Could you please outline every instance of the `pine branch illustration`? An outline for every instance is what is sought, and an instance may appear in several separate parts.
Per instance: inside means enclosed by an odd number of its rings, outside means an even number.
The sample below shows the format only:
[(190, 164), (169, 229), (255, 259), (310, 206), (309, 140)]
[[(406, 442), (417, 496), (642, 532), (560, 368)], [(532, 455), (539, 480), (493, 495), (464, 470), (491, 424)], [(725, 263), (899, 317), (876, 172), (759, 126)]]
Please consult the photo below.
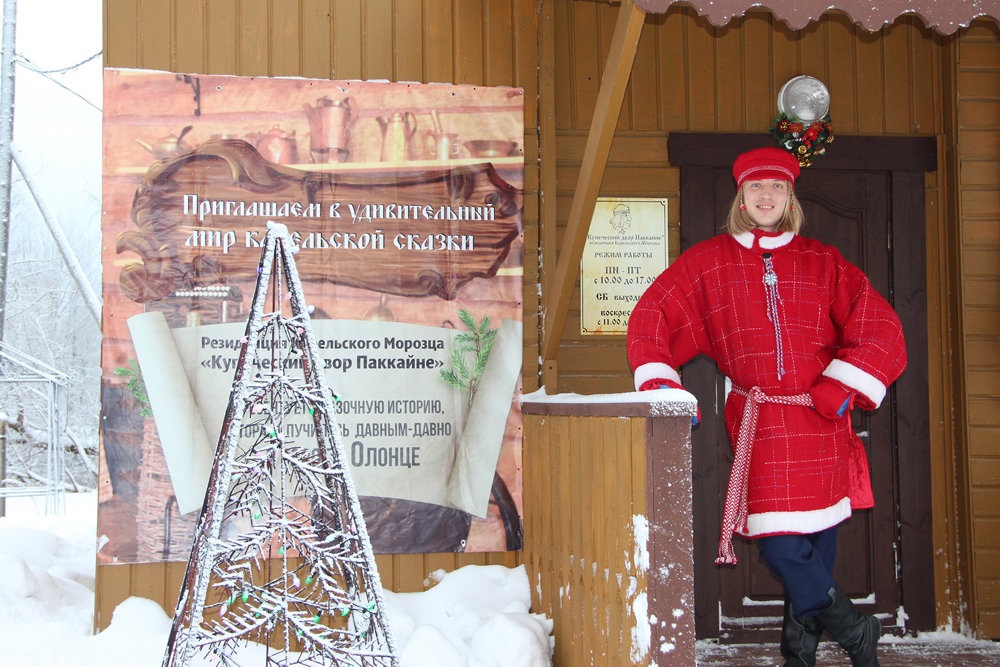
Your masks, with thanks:
[(129, 378), (127, 385), (128, 390), (141, 406), (139, 412), (140, 416), (152, 416), (151, 402), (138, 364), (135, 359), (129, 359), (129, 367), (116, 367), (113, 371), (114, 375), (123, 376)]
[[(480, 380), (485, 370), (489, 355), (498, 330), (492, 328), (489, 316), (485, 314), (478, 325), (467, 309), (460, 309), (458, 318), (471, 331), (457, 334), (451, 357), (452, 369), (441, 369), (440, 374), (443, 381), (452, 386), (465, 390), (468, 394), (467, 403), (471, 405), (478, 390)], [(473, 364), (470, 370), (467, 355), (473, 354)]]

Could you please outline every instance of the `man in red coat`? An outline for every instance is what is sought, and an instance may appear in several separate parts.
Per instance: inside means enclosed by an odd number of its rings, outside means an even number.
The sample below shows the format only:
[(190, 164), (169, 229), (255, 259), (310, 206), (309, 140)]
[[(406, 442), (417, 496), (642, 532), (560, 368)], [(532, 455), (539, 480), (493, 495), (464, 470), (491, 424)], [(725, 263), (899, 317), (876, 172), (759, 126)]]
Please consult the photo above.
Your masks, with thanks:
[(880, 625), (876, 618), (859, 614), (833, 582), (837, 527), (856, 509), (873, 506), (866, 454), (848, 418), (851, 407), (876, 409), (907, 362), (900, 319), (859, 268), (846, 261), (835, 248), (798, 235), (804, 217), (793, 189), (800, 168), (794, 156), (779, 148), (762, 148), (740, 155), (732, 167), (737, 190), (729, 215), (727, 232), (689, 248), (655, 280), (636, 305), (628, 325), (628, 352), (637, 390), (680, 385), (679, 367), (699, 354), (710, 356), (733, 384), (724, 410), (734, 452), (717, 563), (735, 564), (731, 541), (734, 533), (757, 539), (762, 557), (785, 585), (786, 614), (782, 645), (787, 665), (815, 665), (815, 646), (824, 627), (846, 648), (854, 665), (878, 665), (875, 651)]

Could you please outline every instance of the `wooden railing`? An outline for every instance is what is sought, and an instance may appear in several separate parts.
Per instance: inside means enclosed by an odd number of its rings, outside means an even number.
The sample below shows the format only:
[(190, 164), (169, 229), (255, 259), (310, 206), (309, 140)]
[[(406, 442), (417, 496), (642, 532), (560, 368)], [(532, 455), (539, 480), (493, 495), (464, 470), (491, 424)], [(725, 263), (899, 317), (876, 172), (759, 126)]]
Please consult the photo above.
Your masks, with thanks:
[(681, 391), (597, 397), (528, 395), (522, 402), (524, 417), (524, 562), (532, 582), (532, 610), (553, 619), (556, 642), (554, 660), (555, 666), (695, 665), (694, 598), (690, 426), (696, 403)]

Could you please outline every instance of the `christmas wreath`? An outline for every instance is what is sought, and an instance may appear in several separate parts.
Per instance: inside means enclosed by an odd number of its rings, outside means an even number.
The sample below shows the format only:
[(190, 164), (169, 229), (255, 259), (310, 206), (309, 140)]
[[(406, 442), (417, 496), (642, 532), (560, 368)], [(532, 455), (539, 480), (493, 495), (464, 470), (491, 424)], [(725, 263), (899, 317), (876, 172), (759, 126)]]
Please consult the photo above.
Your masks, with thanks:
[(835, 139), (829, 114), (808, 124), (789, 116), (782, 112), (773, 122), (770, 132), (776, 139), (779, 145), (788, 150), (797, 158), (800, 166), (805, 167), (810, 166), (814, 157), (825, 153), (825, 145), (831, 143)]

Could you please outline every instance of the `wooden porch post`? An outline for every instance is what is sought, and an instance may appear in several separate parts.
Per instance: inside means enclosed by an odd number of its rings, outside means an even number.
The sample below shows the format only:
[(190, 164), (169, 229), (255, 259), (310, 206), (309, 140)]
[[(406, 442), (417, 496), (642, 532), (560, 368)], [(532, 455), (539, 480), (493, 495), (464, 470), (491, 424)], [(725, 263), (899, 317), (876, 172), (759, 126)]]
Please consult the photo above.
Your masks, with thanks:
[(554, 278), (549, 285), (554, 289), (544, 317), (542, 348), (543, 369), (542, 380), (550, 393), (557, 391), (558, 382), (556, 360), (568, 309), (597, 196), (608, 160), (608, 155), (634, 59), (638, 41), (646, 14), (644, 10), (636, 6), (634, 0), (622, 0), (618, 18), (599, 92), (565, 232), (562, 241)]

